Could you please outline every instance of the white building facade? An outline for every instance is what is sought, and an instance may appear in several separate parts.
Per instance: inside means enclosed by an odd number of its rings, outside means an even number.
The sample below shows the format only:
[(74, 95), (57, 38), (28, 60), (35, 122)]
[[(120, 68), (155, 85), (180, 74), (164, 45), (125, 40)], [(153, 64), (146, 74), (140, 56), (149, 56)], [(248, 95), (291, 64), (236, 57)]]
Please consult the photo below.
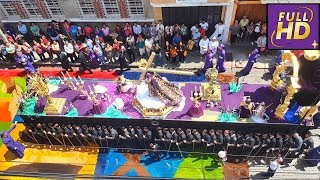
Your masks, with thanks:
[(48, 22), (52, 20), (63, 20), (67, 19), (74, 22), (129, 22), (138, 21), (144, 22), (153, 21), (153, 9), (148, 0), (0, 0), (0, 19), (2, 23), (11, 22), (16, 22), (20, 20), (26, 22)]

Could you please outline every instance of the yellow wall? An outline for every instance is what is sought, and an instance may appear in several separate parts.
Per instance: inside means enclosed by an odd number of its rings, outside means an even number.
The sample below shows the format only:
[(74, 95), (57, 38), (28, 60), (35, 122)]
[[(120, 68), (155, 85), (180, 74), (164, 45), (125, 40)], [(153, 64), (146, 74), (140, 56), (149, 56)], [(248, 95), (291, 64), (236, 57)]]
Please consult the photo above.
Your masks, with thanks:
[(163, 20), (162, 12), (162, 8), (154, 7), (153, 10), (154, 19), (157, 23), (158, 20)]

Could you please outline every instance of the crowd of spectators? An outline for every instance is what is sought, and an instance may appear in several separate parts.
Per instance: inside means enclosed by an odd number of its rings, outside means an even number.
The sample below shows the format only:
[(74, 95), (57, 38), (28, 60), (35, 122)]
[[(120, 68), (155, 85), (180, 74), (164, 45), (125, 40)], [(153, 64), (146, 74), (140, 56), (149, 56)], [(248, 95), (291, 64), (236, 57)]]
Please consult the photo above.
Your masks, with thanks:
[[(206, 21), (202, 20), (189, 28), (184, 24), (164, 25), (160, 19), (157, 23), (132, 24), (127, 23), (122, 27), (118, 25), (113, 29), (104, 22), (101, 27), (97, 26), (93, 27), (88, 24), (82, 27), (72, 22), (66, 21), (60, 22), (54, 21), (47, 24), (46, 29), (41, 29), (36, 23), (31, 23), (29, 27), (24, 23), (20, 21), (16, 28), (9, 24), (5, 24), (4, 29), (6, 38), (0, 44), (0, 59), (5, 62), (16, 63), (15, 57), (18, 50), (27, 56), (30, 62), (39, 61), (53, 61), (55, 56), (58, 58), (62, 52), (66, 53), (71, 62), (77, 62), (79, 53), (86, 47), (93, 51), (98, 58), (98, 63), (102, 65), (108, 63), (118, 63), (121, 48), (125, 50), (127, 63), (131, 63), (137, 61), (137, 55), (144, 58), (148, 58), (152, 52), (156, 53), (155, 62), (154, 66), (163, 66), (166, 64), (177, 64), (187, 62), (187, 57), (190, 51), (199, 48), (201, 57), (210, 49), (216, 50), (224, 38), (226, 29), (224, 23), (221, 21), (214, 26), (215, 31), (210, 35), (208, 30), (210, 26)], [(252, 42), (256, 42), (258, 49), (265, 52), (266, 36), (265, 38), (266, 24), (261, 24), (260, 21), (254, 24), (245, 17), (239, 21), (241, 22), (236, 21), (230, 28), (231, 34), (231, 43), (241, 40)]]

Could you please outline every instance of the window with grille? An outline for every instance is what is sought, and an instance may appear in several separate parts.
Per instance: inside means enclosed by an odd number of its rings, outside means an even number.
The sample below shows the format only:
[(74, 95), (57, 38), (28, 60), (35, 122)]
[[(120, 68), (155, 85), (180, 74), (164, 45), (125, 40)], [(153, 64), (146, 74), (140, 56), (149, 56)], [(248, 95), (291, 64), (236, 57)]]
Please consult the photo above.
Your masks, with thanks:
[(22, 0), (22, 2), (25, 7), (25, 10), (26, 8), (28, 15), (29, 13), (29, 18), (41, 19), (43, 18), (39, 10), (38, 9), (37, 5), (36, 5), (34, 0)]
[(102, 0), (102, 3), (104, 7), (105, 15), (106, 13), (106, 18), (111, 17), (120, 17), (120, 14), (118, 5), (117, 0)]
[(65, 17), (63, 13), (63, 11), (60, 5), (60, 0), (48, 0), (44, 1), (46, 3), (46, 5), (51, 17), (54, 18), (63, 18)]
[(142, 16), (144, 15), (144, 11), (143, 0), (126, 0), (126, 1), (130, 15), (131, 17)]
[(0, 1), (0, 5), (2, 12), (2, 13), (5, 17), (7, 19), (20, 19), (20, 17), (18, 13), (16, 11), (12, 4), (12, 1)]
[(96, 15), (95, 10), (93, 4), (91, 0), (78, 0), (78, 5), (80, 12), (81, 17), (84, 18), (96, 18)]

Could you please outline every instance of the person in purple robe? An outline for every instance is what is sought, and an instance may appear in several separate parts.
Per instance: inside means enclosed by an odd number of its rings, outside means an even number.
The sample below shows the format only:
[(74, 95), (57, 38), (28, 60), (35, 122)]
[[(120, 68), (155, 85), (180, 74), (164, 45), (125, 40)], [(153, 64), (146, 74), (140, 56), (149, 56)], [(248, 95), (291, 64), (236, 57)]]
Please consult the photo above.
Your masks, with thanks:
[(202, 70), (202, 72), (206, 73), (204, 72), (208, 71), (206, 70), (213, 67), (213, 58), (215, 54), (213, 49), (211, 48), (209, 48), (208, 52), (207, 50), (207, 55), (206, 55), (204, 68)]
[(16, 123), (17, 123), (16, 121), (15, 124), (11, 127), (7, 131), (3, 132), (0, 133), (0, 136), (2, 140), (3, 144), (5, 144), (8, 149), (13, 153), (17, 155), (18, 157), (23, 158), (24, 156), (24, 152), (25, 148), (22, 144), (15, 141), (14, 140), (10, 134), (12, 130), (16, 127)]
[(97, 68), (98, 67), (100, 63), (98, 59), (99, 58), (97, 54), (91, 49), (87, 49), (88, 52), (86, 53), (88, 53), (92, 63), (93, 68)]
[(226, 68), (224, 67), (224, 63), (226, 59), (225, 48), (225, 47), (222, 43), (218, 48), (219, 52), (218, 50), (218, 58), (216, 68), (218, 71), (218, 73), (222, 73), (226, 71)]
[(282, 56), (284, 51), (283, 50), (279, 50), (276, 57), (275, 58), (275, 64), (269, 69), (269, 73), (272, 74), (273, 74), (276, 69), (277, 66), (280, 65), (281, 61), (282, 63)]
[(244, 75), (244, 76), (249, 74), (254, 64), (255, 63), (257, 62), (257, 58), (260, 56), (259, 51), (260, 50), (256, 49), (249, 54), (249, 58), (247, 64), (245, 68), (241, 70), (242, 75)]
[(29, 60), (28, 56), (24, 54), (20, 51), (18, 50), (16, 54), (16, 55), (15, 59), (17, 63), (21, 64), (24, 68), (24, 70), (28, 73), (36, 73), (37, 71), (33, 66)]

